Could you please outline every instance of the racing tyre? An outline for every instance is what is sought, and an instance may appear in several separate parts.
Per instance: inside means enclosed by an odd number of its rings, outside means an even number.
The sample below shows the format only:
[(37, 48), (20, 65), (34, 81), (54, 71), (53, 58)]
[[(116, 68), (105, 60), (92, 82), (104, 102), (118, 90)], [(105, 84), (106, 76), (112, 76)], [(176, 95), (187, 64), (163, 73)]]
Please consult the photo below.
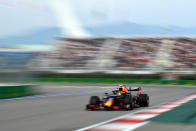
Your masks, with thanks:
[(133, 110), (134, 108), (134, 101), (132, 96), (130, 95), (128, 95), (125, 97), (124, 104), (127, 105), (127, 109), (129, 110)]
[(100, 98), (97, 96), (91, 96), (90, 101), (91, 106), (92, 105), (96, 105), (100, 104)]
[(140, 94), (139, 97), (139, 105), (142, 107), (148, 107), (149, 105), (149, 96), (146, 94)]

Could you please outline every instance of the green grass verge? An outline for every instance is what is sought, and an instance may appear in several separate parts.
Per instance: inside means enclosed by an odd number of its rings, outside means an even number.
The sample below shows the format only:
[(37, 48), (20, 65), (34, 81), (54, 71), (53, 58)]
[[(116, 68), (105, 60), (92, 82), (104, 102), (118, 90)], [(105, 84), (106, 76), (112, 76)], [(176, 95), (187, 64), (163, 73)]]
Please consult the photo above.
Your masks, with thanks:
[(114, 79), (98, 78), (38, 78), (33, 80), (36, 82), (56, 82), (73, 83), (116, 83), (133, 84), (157, 84), (174, 85), (196, 85), (196, 81), (192, 80), (144, 80), (146, 79), (142, 80), (126, 79)]
[(170, 123), (183, 123), (196, 124), (196, 99), (194, 99), (189, 102), (182, 105), (162, 114), (150, 119), (151, 122), (155, 122)]

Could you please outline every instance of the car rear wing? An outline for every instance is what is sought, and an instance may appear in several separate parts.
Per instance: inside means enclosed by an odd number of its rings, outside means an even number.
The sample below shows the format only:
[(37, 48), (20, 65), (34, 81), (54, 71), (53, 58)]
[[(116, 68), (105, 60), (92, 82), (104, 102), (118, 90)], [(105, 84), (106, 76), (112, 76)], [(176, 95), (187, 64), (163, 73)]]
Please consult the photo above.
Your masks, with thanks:
[(128, 91), (138, 91), (142, 88), (138, 88), (140, 87), (133, 89), (129, 88)]

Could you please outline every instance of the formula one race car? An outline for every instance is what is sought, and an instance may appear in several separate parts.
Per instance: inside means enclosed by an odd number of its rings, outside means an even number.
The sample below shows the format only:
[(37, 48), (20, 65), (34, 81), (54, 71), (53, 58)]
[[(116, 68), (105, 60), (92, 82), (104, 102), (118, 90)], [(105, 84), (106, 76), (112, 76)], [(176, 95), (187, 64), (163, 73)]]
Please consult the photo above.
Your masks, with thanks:
[(89, 110), (100, 110), (98, 109), (114, 110), (122, 109), (129, 110), (133, 110), (135, 106), (136, 107), (147, 107), (149, 104), (149, 97), (147, 94), (143, 94), (142, 91), (141, 87), (136, 87), (126, 88), (126, 86), (124, 85), (120, 85), (117, 89), (112, 91), (113, 93), (111, 94), (105, 93), (105, 95), (102, 99), (102, 100), (97, 96), (91, 96), (90, 100), (88, 105), (86, 105), (86, 109)]

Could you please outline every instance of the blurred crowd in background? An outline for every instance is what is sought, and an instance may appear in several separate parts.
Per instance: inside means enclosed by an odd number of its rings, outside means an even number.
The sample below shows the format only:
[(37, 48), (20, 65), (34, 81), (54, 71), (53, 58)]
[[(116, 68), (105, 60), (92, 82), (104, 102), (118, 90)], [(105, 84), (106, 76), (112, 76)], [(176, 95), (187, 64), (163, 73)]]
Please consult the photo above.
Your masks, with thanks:
[(196, 68), (196, 39), (190, 38), (151, 38), (148, 37), (144, 38), (88, 38), (84, 39), (70, 38), (60, 38), (54, 45), (54, 50), (47, 52), (42, 53), (38, 58), (39, 62), (41, 68), (52, 68), (75, 69), (122, 69), (133, 70), (137, 69), (142, 70), (149, 70), (156, 67), (161, 67), (169, 69), (192, 68)]
[(176, 38), (175, 43), (173, 50), (172, 48), (171, 59), (174, 63), (174, 67), (179, 68), (183, 67), (184, 68), (196, 68), (196, 39), (177, 39)]
[(60, 38), (52, 44), (53, 49), (49, 51), (41, 51), (13, 50), (9, 51), (3, 50), (0, 51), (0, 58), (1, 62), (0, 67), (1, 69), (10, 68), (24, 68), (24, 67), (32, 69), (84, 69), (115, 70), (113, 69), (124, 70), (150, 70), (160, 68), (175, 70), (182, 69), (196, 69), (196, 39), (192, 38), (168, 38), (150, 37), (120, 38), (105, 38), (100, 38)]

